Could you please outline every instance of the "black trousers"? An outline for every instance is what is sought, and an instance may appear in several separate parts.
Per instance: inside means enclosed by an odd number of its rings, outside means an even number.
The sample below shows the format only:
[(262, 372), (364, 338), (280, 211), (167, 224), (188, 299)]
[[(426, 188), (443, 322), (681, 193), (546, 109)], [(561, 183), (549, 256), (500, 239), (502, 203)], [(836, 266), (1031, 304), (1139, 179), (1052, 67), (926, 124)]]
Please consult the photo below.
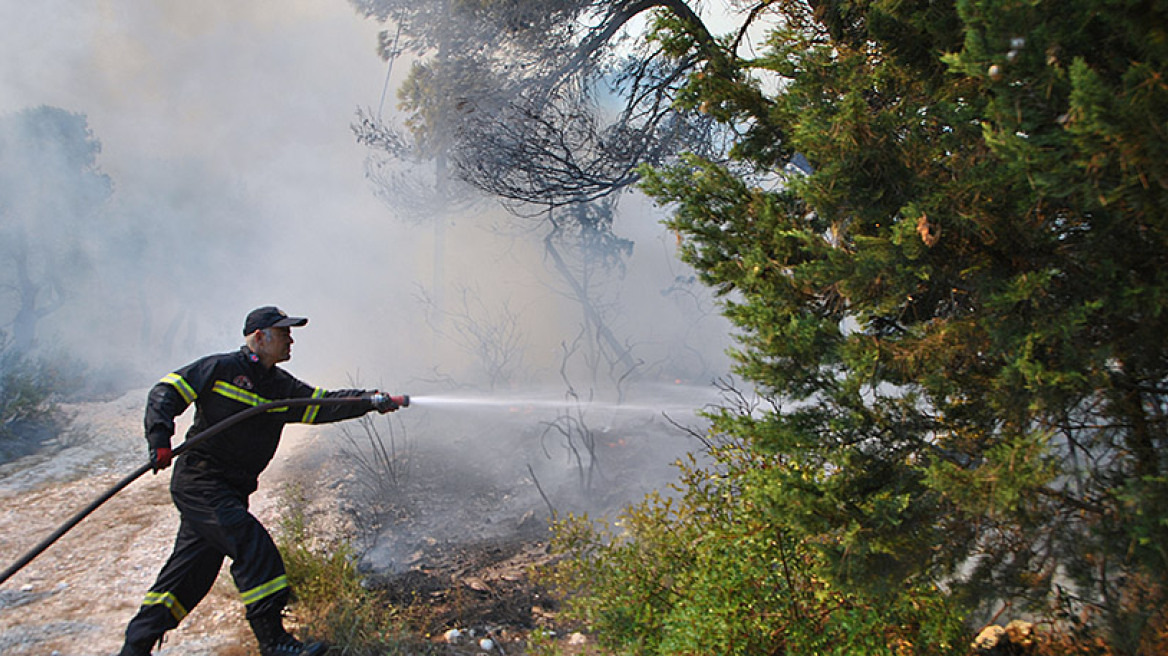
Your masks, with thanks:
[[(174, 628), (204, 597), (212, 587), (225, 557), (232, 559), (231, 572), (246, 608), (246, 616), (250, 619), (280, 612), (287, 603), (290, 593), (281, 556), (269, 533), (249, 511), (247, 497), (225, 483), (197, 474), (172, 481), (172, 497), (180, 512), (181, 521), (172, 553), (147, 594), (139, 610), (126, 629), (126, 644), (148, 646), (155, 644), (166, 631)], [(173, 472), (176, 478), (183, 474), (182, 470)]]

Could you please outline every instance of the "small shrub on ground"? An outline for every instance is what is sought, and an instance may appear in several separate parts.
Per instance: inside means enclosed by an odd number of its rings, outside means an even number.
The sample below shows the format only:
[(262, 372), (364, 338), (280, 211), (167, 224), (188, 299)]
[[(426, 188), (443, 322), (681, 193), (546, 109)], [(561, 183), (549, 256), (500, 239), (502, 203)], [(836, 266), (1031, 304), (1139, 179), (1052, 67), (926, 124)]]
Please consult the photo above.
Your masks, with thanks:
[(308, 499), (302, 486), (290, 485), (283, 490), (282, 510), (277, 539), (293, 591), (293, 604), (291, 609), (305, 628), (303, 633), (329, 642), (334, 649), (329, 653), (350, 656), (390, 656), (407, 653), (417, 656), (429, 653), (429, 644), (408, 634), (394, 609), (374, 591), (365, 588), (355, 562), (354, 551), (347, 541), (339, 541), (328, 547), (319, 544), (312, 532), (308, 514)]
[(35, 450), (42, 441), (58, 433), (68, 422), (68, 418), (58, 405), (58, 398), (80, 385), (81, 369), (75, 362), (63, 357), (36, 357), (9, 349), (0, 353), (0, 463)]

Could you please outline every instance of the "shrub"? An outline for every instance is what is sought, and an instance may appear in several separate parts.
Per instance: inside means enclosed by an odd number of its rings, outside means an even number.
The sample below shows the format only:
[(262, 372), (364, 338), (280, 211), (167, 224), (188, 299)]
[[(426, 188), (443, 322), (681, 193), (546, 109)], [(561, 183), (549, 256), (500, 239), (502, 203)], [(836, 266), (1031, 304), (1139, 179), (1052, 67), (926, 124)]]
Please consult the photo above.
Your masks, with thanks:
[(831, 564), (816, 546), (799, 541), (784, 525), (783, 513), (771, 500), (775, 493), (757, 472), (784, 465), (731, 445), (715, 448), (716, 467), (699, 468), (692, 458), (683, 465), (678, 497), (666, 497), (655, 493), (626, 511), (614, 525), (573, 516), (556, 524), (553, 549), (565, 558), (541, 573), (565, 599), (569, 617), (587, 624), (601, 644), (619, 654), (653, 655), (711, 653), (730, 655), (781, 654), (948, 654), (969, 642), (958, 613), (935, 586), (923, 581), (905, 580), (890, 583), (891, 593), (879, 598), (836, 590), (825, 570)]
[(57, 403), (58, 398), (72, 387), (75, 381), (71, 380), (61, 358), (53, 359), (33, 357), (10, 349), (0, 354), (0, 461), (5, 461), (33, 450), (39, 442), (56, 433), (66, 423), (67, 418)]
[(428, 654), (428, 645), (408, 635), (397, 620), (395, 610), (374, 591), (365, 588), (356, 566), (354, 551), (349, 542), (339, 539), (326, 547), (312, 532), (308, 512), (308, 499), (303, 486), (289, 485), (283, 490), (282, 511), (277, 533), (277, 542), (283, 557), (293, 593), (293, 611), (310, 634), (331, 643), (335, 653), (351, 656), (392, 656), (396, 654)]

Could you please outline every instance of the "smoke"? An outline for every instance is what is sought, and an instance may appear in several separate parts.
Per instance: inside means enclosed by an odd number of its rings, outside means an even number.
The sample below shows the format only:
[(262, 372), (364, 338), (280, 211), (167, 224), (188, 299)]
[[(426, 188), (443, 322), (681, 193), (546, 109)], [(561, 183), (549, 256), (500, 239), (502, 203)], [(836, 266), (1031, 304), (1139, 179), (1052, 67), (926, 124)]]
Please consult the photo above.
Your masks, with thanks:
[[(134, 0), (115, 3), (2, 3), (0, 14), (5, 36), (0, 41), (0, 118), (42, 104), (82, 115), (102, 148), (96, 164), (113, 182), (113, 195), (86, 227), (81, 240), (96, 262), (93, 272), (37, 328), (37, 344), (73, 350), (92, 363), (136, 371), (143, 382), (204, 353), (236, 348), (243, 315), (254, 306), (271, 303), (311, 318), (310, 327), (297, 331), (291, 370), (311, 381), (333, 386), (347, 376), (391, 387), (440, 378), (475, 380), (476, 356), (454, 338), (451, 317), (490, 324), (505, 306), (520, 335), (524, 374), (510, 384), (559, 381), (560, 360), (583, 320), (547, 265), (537, 236), (494, 231), (508, 217), (487, 202), (473, 206), (465, 216), (393, 218), (364, 178), (366, 153), (349, 131), (356, 109), (379, 102), (387, 66), (374, 55), (380, 25), (359, 17), (347, 2), (162, 3)], [(614, 329), (642, 353), (642, 371), (679, 356), (694, 376), (715, 376), (723, 369), (724, 325), (685, 313), (691, 290), (651, 209), (626, 201), (622, 230), (638, 241), (630, 272), (612, 295)], [(436, 220), (444, 221), (442, 270), (434, 271)], [(13, 299), (5, 297), (0, 322), (12, 321)], [(713, 333), (695, 337), (695, 324), (709, 325)], [(48, 223), (39, 227), (48, 233), (61, 228)]]
[[(87, 246), (100, 261), (91, 280), (37, 327), (38, 345), (71, 348), (93, 361), (143, 358), (149, 376), (209, 351), (228, 350), (239, 344), (242, 318), (251, 307), (272, 302), (315, 319), (296, 362), (320, 378), (351, 369), (407, 326), (368, 306), (402, 302), (385, 292), (414, 268), (412, 251), (389, 222), (362, 178), (363, 154), (347, 128), (355, 107), (377, 97), (384, 80), (384, 67), (374, 54), (376, 26), (361, 21), (344, 2), (159, 3), (143, 1), (113, 3), (3, 3), (1, 10), (0, 118), (43, 104), (83, 115), (102, 148), (97, 164), (113, 181), (115, 194), (88, 227)], [(327, 348), (316, 334), (333, 341), (375, 345), (370, 351), (342, 354)], [(0, 322), (10, 321), (14, 310), (8, 298)], [(33, 240), (61, 227), (45, 223)], [(347, 366), (332, 365), (341, 356), (349, 359)]]
[[(517, 223), (490, 200), (467, 203), (461, 213), (404, 217), (392, 215), (366, 176), (368, 152), (350, 131), (358, 108), (378, 105), (386, 84), (386, 65), (375, 54), (380, 24), (362, 19), (344, 0), (188, 3), (130, 0), (123, 2), (0, 3), (0, 123), (41, 106), (81, 117), (99, 147), (95, 173), (109, 177), (111, 193), (83, 221), (59, 211), (22, 224), (32, 247), (67, 237), (89, 268), (62, 286), (60, 304), (36, 323), (36, 346), (73, 352), (97, 369), (118, 371), (126, 387), (149, 385), (162, 373), (207, 353), (234, 349), (241, 343), (241, 319), (252, 308), (269, 303), (311, 318), (308, 327), (296, 331), (290, 371), (315, 384), (337, 387), (349, 380), (402, 392), (440, 392), (462, 384), (514, 389), (543, 385), (608, 395), (633, 362), (636, 378), (705, 384), (725, 371), (726, 328), (706, 293), (676, 259), (673, 239), (659, 224), (660, 211), (630, 195), (622, 203), (616, 231), (637, 242), (626, 273), (607, 282), (598, 303), (612, 332), (607, 347), (629, 347), (633, 356), (618, 367), (606, 366), (581, 332), (586, 316), (548, 260), (538, 231)], [(9, 157), (0, 176), (23, 190), (52, 179)], [(11, 293), (0, 295), (0, 326), (10, 333), (20, 300)], [(0, 285), (13, 282), (12, 254), (0, 263)], [(393, 112), (392, 91), (408, 67), (396, 67), (384, 111)], [(487, 353), (509, 339), (509, 353)], [(9, 211), (0, 230), (18, 219)]]
[[(168, 371), (205, 354), (237, 349), (246, 312), (269, 303), (311, 320), (296, 332), (290, 371), (313, 384), (334, 388), (355, 384), (418, 395), (474, 390), (506, 395), (549, 392), (571, 409), (567, 387), (581, 399), (660, 405), (660, 388), (630, 386), (650, 382), (676, 386), (668, 405), (704, 405), (709, 398), (688, 391), (725, 374), (728, 329), (708, 294), (676, 258), (676, 239), (659, 225), (660, 210), (632, 195), (622, 201), (616, 232), (636, 242), (624, 276), (606, 282), (600, 308), (613, 333), (611, 343), (631, 348), (634, 373), (604, 365), (593, 344), (579, 342), (585, 314), (547, 259), (541, 232), (519, 225), (489, 200), (468, 203), (460, 214), (394, 217), (366, 177), (366, 152), (349, 129), (358, 108), (377, 106), (386, 82), (386, 64), (375, 55), (379, 24), (361, 19), (346, 0), (166, 1), (17, 2), (0, 2), (0, 123), (42, 105), (82, 116), (101, 148), (95, 163), (112, 184), (110, 194), (81, 225), (52, 216), (23, 225), (32, 244), (68, 237), (92, 266), (70, 281), (59, 308), (36, 323), (36, 347), (67, 350), (90, 363), (91, 372), (116, 377), (119, 389), (142, 389)], [(574, 417), (500, 416), (472, 410), (444, 415), (419, 409), (407, 417), (430, 455), (479, 456), (466, 472), (483, 471), (484, 448), (503, 460), (515, 485), (534, 472), (557, 500), (556, 476), (568, 481), (582, 471), (556, 421)], [(626, 439), (654, 457), (654, 477), (686, 443), (657, 413), (647, 412), (632, 435), (609, 432), (611, 416), (584, 402), (600, 453), (618, 453), (604, 476), (631, 481), (649, 472), (624, 451)], [(0, 156), (0, 178), (27, 187), (45, 179)], [(10, 332), (19, 299), (0, 293), (0, 328)], [(0, 287), (12, 283), (12, 255), (0, 253)], [(408, 67), (397, 66), (384, 111), (393, 111), (392, 90)], [(529, 482), (521, 485), (529, 503), (542, 504)], [(0, 213), (0, 231), (15, 219)], [(512, 351), (491, 351), (505, 341)]]

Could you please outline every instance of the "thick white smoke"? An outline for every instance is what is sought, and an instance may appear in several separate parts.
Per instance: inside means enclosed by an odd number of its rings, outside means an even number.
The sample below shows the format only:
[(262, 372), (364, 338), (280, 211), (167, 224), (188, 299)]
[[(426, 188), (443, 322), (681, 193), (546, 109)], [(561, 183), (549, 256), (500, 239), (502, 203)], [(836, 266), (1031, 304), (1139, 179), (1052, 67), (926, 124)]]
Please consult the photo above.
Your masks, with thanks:
[[(242, 318), (251, 307), (273, 302), (312, 321), (298, 333), (291, 369), (309, 380), (333, 385), (349, 375), (389, 386), (439, 373), (470, 378), (474, 356), (437, 333), (418, 298), (440, 281), (445, 309), (456, 308), (462, 293), (515, 316), (523, 338), (525, 378), (556, 379), (560, 344), (572, 338), (581, 319), (578, 307), (563, 298), (536, 241), (500, 237), (486, 225), (506, 218), (488, 203), (446, 221), (443, 270), (434, 275), (433, 216), (405, 222), (391, 217), (364, 178), (365, 149), (356, 143), (349, 129), (357, 108), (379, 104), (387, 66), (375, 56), (377, 24), (360, 18), (345, 1), (187, 2), (124, 2), (0, 2), (0, 117), (43, 104), (83, 115), (102, 148), (97, 164), (114, 182), (114, 195), (88, 228), (99, 265), (65, 305), (38, 324), (38, 344), (69, 348), (93, 363), (130, 362), (145, 380), (206, 352), (235, 348)], [(622, 228), (637, 240), (636, 258), (620, 292), (621, 308), (613, 323), (651, 364), (678, 353), (699, 376), (723, 369), (724, 329), (715, 319), (699, 337), (673, 281), (672, 249), (650, 209), (626, 201)], [(0, 323), (12, 320), (12, 300), (0, 298)], [(666, 343), (681, 336), (692, 341), (684, 346)], [(392, 79), (385, 111), (393, 111)]]

